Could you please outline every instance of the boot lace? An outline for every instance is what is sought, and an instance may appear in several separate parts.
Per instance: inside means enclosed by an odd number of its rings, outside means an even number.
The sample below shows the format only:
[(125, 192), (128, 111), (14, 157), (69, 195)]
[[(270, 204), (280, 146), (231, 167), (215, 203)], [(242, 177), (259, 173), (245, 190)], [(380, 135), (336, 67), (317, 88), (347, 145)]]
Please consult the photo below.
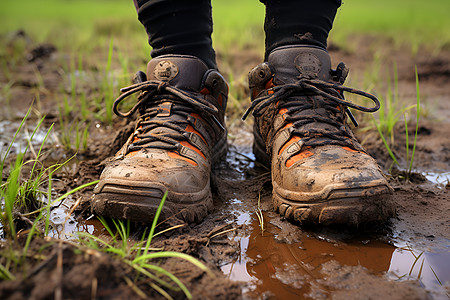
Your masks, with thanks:
[[(319, 146), (332, 144), (336, 145), (345, 146), (358, 150), (362, 150), (362, 147), (358, 146), (352, 133), (349, 127), (344, 125), (346, 113), (357, 127), (358, 124), (348, 108), (350, 107), (357, 110), (365, 112), (376, 112), (380, 107), (380, 101), (373, 95), (363, 91), (343, 86), (339, 84), (326, 82), (321, 80), (306, 79), (302, 78), (294, 83), (276, 86), (272, 88), (274, 94), (259, 97), (252, 101), (251, 105), (247, 110), (242, 118), (244, 121), (253, 110), (254, 117), (261, 117), (264, 113), (264, 109), (270, 105), (279, 101), (278, 109), (287, 109), (285, 124), (292, 123), (291, 134), (300, 136), (305, 146)], [(374, 103), (374, 107), (365, 107), (344, 100), (343, 91), (363, 96), (369, 99)], [(322, 116), (318, 113), (314, 114), (301, 114), (299, 112), (309, 109), (314, 110), (315, 106), (314, 96), (321, 95), (325, 100), (321, 105), (328, 113), (328, 117)], [(315, 122), (326, 123), (332, 125), (337, 130), (332, 130), (321, 128), (302, 129), (306, 124)], [(338, 108), (343, 106), (344, 112)]]
[[(145, 148), (155, 148), (169, 150), (180, 150), (182, 146), (179, 141), (188, 141), (189, 133), (185, 130), (188, 125), (192, 125), (188, 118), (191, 113), (198, 113), (208, 124), (214, 123), (224, 130), (224, 128), (217, 118), (218, 109), (206, 100), (173, 86), (171, 86), (166, 82), (152, 80), (135, 84), (121, 89), (122, 94), (116, 99), (113, 105), (113, 112), (120, 117), (125, 118), (131, 116), (138, 110), (140, 115), (137, 121), (136, 128), (134, 134), (134, 141), (128, 145), (127, 153)], [(140, 91), (137, 104), (127, 112), (123, 113), (118, 110), (118, 106), (124, 99)], [(154, 118), (164, 110), (164, 103), (169, 103), (171, 114), (182, 116), (182, 118), (168, 118), (160, 119)], [(154, 129), (163, 127), (173, 129), (166, 132), (158, 130), (158, 133), (150, 132)]]

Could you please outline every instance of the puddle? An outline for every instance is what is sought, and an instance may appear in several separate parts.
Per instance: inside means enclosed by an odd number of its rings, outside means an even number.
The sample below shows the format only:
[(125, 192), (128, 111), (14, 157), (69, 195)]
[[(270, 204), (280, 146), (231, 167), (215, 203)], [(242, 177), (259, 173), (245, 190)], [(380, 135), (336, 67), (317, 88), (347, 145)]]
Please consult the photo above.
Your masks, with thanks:
[[(331, 239), (324, 236), (314, 236), (303, 232), (297, 237), (299, 242), (288, 243), (278, 241), (277, 236), (280, 232), (279, 228), (271, 223), (266, 213), (265, 221), (266, 231), (262, 234), (255, 216), (251, 215), (251, 224), (252, 230), (250, 235), (238, 238), (241, 249), (239, 258), (232, 263), (222, 266), (222, 270), (230, 279), (247, 283), (244, 292), (245, 297), (252, 299), (271, 298), (280, 299), (329, 297), (332, 289), (323, 283), (327, 279), (321, 271), (323, 264), (332, 261), (336, 261), (342, 266), (361, 266), (367, 269), (369, 273), (380, 277), (385, 276), (392, 280), (417, 279), (420, 272), (420, 281), (428, 291), (438, 291), (445, 296), (445, 292), (439, 282), (444, 283), (450, 280), (450, 249), (443, 253), (420, 252), (407, 247), (396, 247), (385, 242), (377, 240), (368, 240), (340, 241)], [(248, 213), (244, 213), (242, 219), (248, 219)]]
[[(351, 270), (349, 276), (356, 274), (357, 268), (365, 268), (368, 275), (383, 282), (419, 279), (420, 285), (432, 293), (435, 298), (447, 298), (444, 285), (450, 281), (450, 245), (448, 240), (435, 240), (427, 246), (440, 245), (423, 252), (401, 243), (394, 231), (393, 238), (396, 242), (364, 237), (351, 240), (346, 236), (340, 238), (335, 235), (304, 233), (297, 227), (281, 221), (279, 215), (273, 212), (264, 213), (266, 230), (262, 235), (255, 211), (256, 204), (242, 198), (240, 194), (234, 194), (234, 199), (230, 200), (226, 208), (235, 218), (234, 222), (247, 228), (235, 240), (240, 246), (240, 254), (234, 262), (220, 266), (223, 273), (232, 280), (246, 283), (242, 294), (247, 299), (301, 299), (305, 298), (326, 299), (331, 297), (333, 289), (327, 282), (327, 274), (322, 271), (323, 266), (335, 261), (343, 269), (350, 265)], [(248, 161), (231, 151), (227, 159), (228, 165), (239, 169), (239, 174), (248, 173)], [(441, 186), (448, 182), (450, 173), (431, 174), (425, 174), (430, 181)], [(236, 150), (252, 158), (250, 147)], [(246, 177), (239, 175), (235, 184)], [(289, 238), (289, 231), (293, 232)], [(265, 199), (266, 203), (272, 200)], [(284, 228), (282, 233), (280, 227)]]
[(448, 184), (450, 183), (450, 172), (436, 173), (428, 172), (424, 174), (423, 174), (429, 181), (435, 184), (439, 187), (443, 187)]
[(229, 170), (232, 170), (234, 179), (239, 180), (245, 180), (248, 176), (249, 171), (253, 170), (255, 166), (255, 157), (251, 149), (247, 147), (232, 146), (233, 148), (229, 150), (229, 154), (227, 156), (226, 162), (228, 166)]
[(95, 218), (92, 218), (87, 220), (80, 218), (75, 218), (73, 214), (69, 215), (70, 211), (75, 202), (70, 194), (67, 198), (63, 199), (60, 203), (56, 203), (52, 206), (49, 219), (51, 226), (48, 235), (53, 238), (72, 240), (78, 239), (76, 235), (77, 232), (86, 232), (98, 236), (104, 227), (103, 226), (100, 221)]
[(104, 231), (104, 227), (101, 222), (96, 219), (85, 220), (81, 219), (77, 220), (73, 219), (69, 219), (65, 224), (61, 224), (55, 225), (55, 227), (49, 232), (49, 236), (56, 238), (71, 240), (76, 240), (78, 239), (76, 235), (77, 232), (86, 232), (95, 236), (99, 236)]
[(396, 249), (392, 256), (389, 269), (389, 278), (394, 280), (401, 279), (410, 279), (415, 280), (420, 278), (420, 282), (430, 291), (443, 291), (442, 285), (450, 280), (450, 244), (443, 252), (436, 253), (425, 251), (417, 251), (407, 246)]
[[(10, 144), (13, 139), (15, 134), (15, 130), (20, 126), (21, 121), (13, 121), (5, 120), (0, 122), (0, 132), (2, 133), (0, 136), (0, 157), (3, 158)], [(19, 133), (15, 141), (11, 146), (10, 153), (15, 154), (21, 151), (24, 151), (32, 134), (36, 127), (32, 127), (38, 124), (28, 125), (27, 126), (27, 122)], [(41, 126), (36, 132), (33, 137), (32, 142), (33, 147), (38, 150), (40, 146), (44, 141), (48, 131), (48, 128), (44, 128)]]

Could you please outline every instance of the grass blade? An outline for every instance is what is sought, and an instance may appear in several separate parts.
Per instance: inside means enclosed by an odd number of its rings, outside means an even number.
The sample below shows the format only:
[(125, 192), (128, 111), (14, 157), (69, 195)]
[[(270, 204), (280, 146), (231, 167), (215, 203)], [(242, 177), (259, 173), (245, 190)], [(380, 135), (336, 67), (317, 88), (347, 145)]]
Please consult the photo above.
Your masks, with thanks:
[(416, 264), (420, 258), (423, 254), (425, 252), (421, 252), (418, 256), (416, 256), (413, 254), (415, 258), (415, 259), (408, 275), (408, 276), (412, 276), (411, 275)]
[(143, 263), (149, 260), (157, 258), (170, 258), (168, 257), (180, 258), (190, 262), (197, 267), (212, 276), (214, 276), (213, 274), (205, 265), (195, 258), (187, 254), (173, 251), (164, 251), (162, 252), (157, 252), (148, 254), (144, 254), (141, 256), (135, 258), (132, 262), (135, 263)]
[(113, 233), (110, 227), (106, 221), (102, 216), (98, 216), (99, 221), (101, 222), (104, 227), (108, 232), (115, 243), (117, 241), (116, 239), (116, 235), (114, 234)]
[(388, 144), (381, 130), (381, 126), (379, 126), (379, 125), (373, 117), (373, 121), (384, 144), (391, 158), (394, 162), (395, 164), (399, 165), (399, 164), (396, 158)]
[(0, 265), (0, 277), (1, 279), (10, 280), (14, 280), (15, 278), (15, 276), (11, 273), (9, 271), (6, 267), (1, 264)]
[(442, 282), (440, 280), (432, 267), (430, 265), (430, 268), (435, 277), (440, 285), (442, 286)]
[(168, 193), (168, 191), (166, 191), (163, 196), (161, 201), (155, 214), (150, 230), (147, 241), (145, 247), (143, 256), (144, 254), (144, 257), (147, 253), (151, 243), (157, 223), (158, 220), (162, 210), (162, 208), (166, 200)]
[(153, 283), (150, 283), (150, 286), (164, 297), (169, 300), (173, 300), (173, 298), (164, 290), (160, 287)]
[[(406, 147), (406, 160), (408, 163), (409, 159), (409, 136), (408, 132), (407, 117), (405, 113), (404, 117), (405, 121), (405, 131)], [(409, 176), (409, 173), (408, 174)]]
[(424, 264), (425, 258), (423, 258), (420, 269), (419, 270), (418, 276), (417, 278), (419, 281), (421, 277)]
[[(97, 184), (99, 181), (100, 180), (96, 180), (89, 183), (87, 183), (77, 187), (70, 191), (64, 194), (51, 202), (51, 205), (55, 204), (64, 199), (70, 195), (86, 187)], [(23, 216), (29, 216), (40, 212), (46, 208), (44, 207), (42, 208), (41, 208), (26, 214), (23, 214)]]
[(415, 70), (416, 88), (417, 101), (416, 106), (416, 126), (414, 140), (413, 148), (411, 156), (410, 165), (409, 163), (408, 174), (410, 174), (411, 173), (413, 164), (416, 146), (418, 130), (419, 126), (420, 112), (420, 93), (419, 80), (418, 75), (417, 66), (415, 66)]

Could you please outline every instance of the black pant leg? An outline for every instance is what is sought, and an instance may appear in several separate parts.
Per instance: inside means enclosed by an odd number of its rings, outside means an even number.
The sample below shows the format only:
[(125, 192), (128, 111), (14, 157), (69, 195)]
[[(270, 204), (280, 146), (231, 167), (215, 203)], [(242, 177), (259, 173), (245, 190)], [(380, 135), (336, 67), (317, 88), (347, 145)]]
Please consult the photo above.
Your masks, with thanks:
[(265, 44), (266, 48), (265, 54), (267, 58), (271, 51), (280, 46), (301, 44), (318, 46), (326, 50), (328, 34), (332, 27), (337, 10), (341, 4), (341, 0), (261, 0), (266, 6), (266, 14), (264, 28), (266, 36)]
[(152, 48), (151, 56), (155, 57), (166, 54), (175, 54), (192, 55), (201, 59), (211, 68), (216, 68), (215, 52), (212, 47), (212, 41), (211, 36), (213, 28), (211, 0), (133, 0), (137, 10), (138, 18), (144, 26), (148, 35), (149, 43)]

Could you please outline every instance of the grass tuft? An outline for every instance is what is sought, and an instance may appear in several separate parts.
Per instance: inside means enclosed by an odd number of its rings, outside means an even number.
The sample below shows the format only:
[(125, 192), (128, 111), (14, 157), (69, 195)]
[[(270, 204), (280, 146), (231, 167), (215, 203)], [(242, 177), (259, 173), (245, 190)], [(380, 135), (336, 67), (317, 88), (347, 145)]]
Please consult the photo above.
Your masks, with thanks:
[[(46, 168), (40, 160), (44, 145), (54, 125), (51, 125), (46, 134), (37, 153), (34, 153), (32, 142), (33, 138), (43, 122), (44, 118), (42, 117), (29, 138), (28, 143), (24, 151), (19, 151), (16, 155), (14, 162), (9, 169), (9, 173), (5, 181), (2, 179), (0, 190), (0, 199), (4, 199), (4, 204), (0, 209), (0, 219), (3, 231), (3, 238), (9, 242), (1, 249), (0, 264), (0, 278), (10, 280), (15, 279), (12, 270), (15, 270), (26, 262), (29, 247), (36, 235), (42, 235), (47, 236), (51, 225), (50, 218), (50, 208), (56, 203), (61, 201), (70, 195), (81, 189), (98, 182), (99, 181), (89, 183), (72, 190), (52, 201), (52, 177), (67, 161), (61, 164), (55, 164)], [(10, 153), (11, 149), (31, 112), (31, 106), (27, 113), (23, 119), (7, 149), (5, 155), (1, 160), (0, 169), (3, 175), (7, 158)], [(18, 232), (15, 224), (18, 219), (26, 221), (30, 228), (21, 228), (22, 230)], [(28, 161), (23, 161), (28, 153), (28, 149), (36, 158)], [(24, 244), (18, 240), (19, 235), (22, 236), (26, 234), (26, 239)], [(47, 203), (44, 205), (42, 198), (47, 198)], [(44, 219), (44, 228), (42, 229), (41, 219)], [(47, 184), (47, 190), (42, 189)], [(26, 174), (28, 178), (23, 178)], [(21, 249), (19, 252), (15, 249)], [(31, 168), (27, 166), (31, 164)], [(28, 217), (32, 217), (31, 221)]]
[[(177, 252), (151, 248), (151, 243), (155, 233), (161, 211), (167, 197), (167, 191), (161, 200), (150, 228), (148, 235), (144, 232), (140, 241), (135, 243), (129, 242), (130, 232), (130, 220), (125, 221), (112, 219), (113, 227), (109, 226), (108, 222), (103, 217), (98, 217), (101, 222), (111, 237), (111, 241), (106, 241), (87, 232), (78, 232), (77, 234), (81, 243), (89, 248), (99, 251), (103, 251), (112, 254), (135, 270), (139, 275), (133, 284), (135, 287), (144, 282), (164, 297), (171, 300), (171, 298), (167, 290), (178, 291), (182, 291), (187, 299), (192, 299), (192, 295), (184, 284), (173, 274), (153, 262), (155, 260), (169, 258), (177, 258), (185, 260), (191, 263), (212, 277), (213, 274), (205, 265), (195, 258), (186, 254)], [(139, 294), (139, 287), (136, 293)]]
[[(396, 75), (394, 75), (395, 92), (393, 97), (392, 90), (388, 87), (388, 96), (386, 101), (382, 98), (380, 98), (381, 107), (378, 115), (378, 119), (372, 116), (372, 122), (379, 134), (387, 151), (393, 162), (389, 169), (391, 170), (394, 164), (405, 169), (406, 180), (409, 181), (412, 173), (415, 153), (417, 143), (417, 139), (420, 117), (420, 93), (418, 72), (415, 66), (416, 90), (416, 104), (401, 108), (400, 107), (398, 97), (398, 79)], [(400, 119), (400, 115), (404, 117), (405, 137), (406, 142), (405, 147), (406, 157), (406, 161), (403, 166), (395, 155), (392, 149), (392, 145), (395, 145), (394, 128)], [(408, 127), (408, 111), (416, 107), (416, 124), (412, 152), (410, 157), (410, 151)], [(386, 136), (391, 137), (387, 140)]]

